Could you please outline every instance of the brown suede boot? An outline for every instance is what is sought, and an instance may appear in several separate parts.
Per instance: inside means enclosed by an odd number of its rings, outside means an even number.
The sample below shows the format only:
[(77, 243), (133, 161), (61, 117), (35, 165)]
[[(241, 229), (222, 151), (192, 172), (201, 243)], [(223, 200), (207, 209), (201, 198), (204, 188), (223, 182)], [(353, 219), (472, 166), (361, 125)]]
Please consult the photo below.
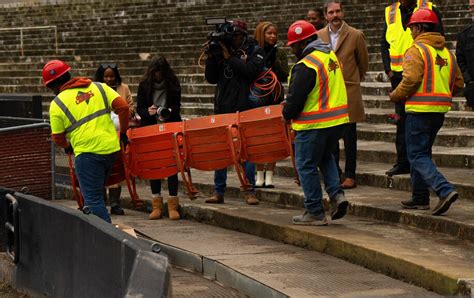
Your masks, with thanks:
[(154, 197), (152, 201), (152, 205), (153, 209), (151, 213), (149, 215), (149, 219), (152, 220), (160, 219), (162, 217), (163, 207), (163, 198), (161, 197)]
[(179, 205), (179, 198), (175, 196), (176, 197), (169, 197), (168, 200), (168, 209), (169, 219), (172, 220), (178, 220), (180, 219), (180, 215), (178, 211)]

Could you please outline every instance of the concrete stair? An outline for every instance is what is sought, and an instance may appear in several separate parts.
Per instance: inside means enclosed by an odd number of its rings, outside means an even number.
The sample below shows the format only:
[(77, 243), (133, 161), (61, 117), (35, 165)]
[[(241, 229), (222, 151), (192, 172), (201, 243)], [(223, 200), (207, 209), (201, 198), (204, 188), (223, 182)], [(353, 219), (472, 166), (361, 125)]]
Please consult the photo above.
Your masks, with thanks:
[[(276, 190), (263, 189), (257, 192), (259, 199), (266, 203), (256, 208), (245, 206), (238, 198), (239, 192), (234, 175), (230, 173), (226, 204), (222, 206), (206, 206), (201, 200), (183, 203), (183, 213), (187, 218), (322, 252), (446, 295), (469, 292), (469, 280), (474, 279), (474, 257), (473, 253), (474, 229), (473, 213), (474, 209), (474, 131), (474, 113), (465, 106), (463, 97), (456, 97), (433, 149), (433, 157), (442, 172), (455, 186), (462, 197), (445, 216), (433, 217), (428, 212), (406, 211), (400, 209), (398, 203), (410, 197), (409, 174), (388, 178), (384, 173), (395, 163), (394, 126), (386, 123), (386, 115), (393, 112), (393, 105), (387, 98), (390, 87), (382, 67), (379, 46), (386, 0), (354, 1), (345, 6), (346, 20), (349, 24), (364, 31), (370, 55), (370, 71), (362, 85), (367, 122), (358, 124), (358, 149), (357, 188), (346, 192), (351, 203), (350, 216), (338, 222), (334, 222), (326, 229), (298, 228), (290, 224), (291, 216), (301, 212), (303, 197), (301, 189), (292, 182), (294, 173), (288, 160), (280, 162), (277, 167), (275, 180)], [(59, 51), (55, 51), (53, 30), (25, 30), (23, 44), (24, 56), (20, 55), (19, 31), (0, 31), (0, 93), (40, 94), (44, 96), (43, 114), (47, 119), (49, 104), (54, 95), (41, 85), (41, 68), (48, 59), (63, 59), (72, 65), (74, 75), (92, 77), (100, 62), (117, 62), (123, 78), (134, 94), (151, 57), (156, 54), (165, 55), (179, 76), (182, 87), (182, 114), (185, 119), (212, 114), (214, 86), (207, 83), (198, 64), (201, 46), (212, 27), (204, 24), (204, 17), (220, 15), (247, 20), (251, 33), (259, 20), (270, 20), (278, 24), (282, 46), (286, 41), (286, 30), (293, 20), (304, 18), (307, 8), (322, 5), (322, 1), (271, 0), (267, 1), (184, 1), (168, 4), (163, 1), (140, 0), (128, 1), (121, 0), (112, 2), (95, 2), (61, 4), (8, 6), (0, 10), (0, 27), (57, 26)], [(465, 0), (436, 1), (443, 14), (448, 47), (454, 50), (457, 33), (471, 21)], [(212, 173), (193, 171), (193, 177), (203, 196), (212, 191)], [(146, 199), (149, 193), (147, 185), (140, 183), (141, 198)], [(294, 57), (289, 54), (290, 64), (294, 63)]]

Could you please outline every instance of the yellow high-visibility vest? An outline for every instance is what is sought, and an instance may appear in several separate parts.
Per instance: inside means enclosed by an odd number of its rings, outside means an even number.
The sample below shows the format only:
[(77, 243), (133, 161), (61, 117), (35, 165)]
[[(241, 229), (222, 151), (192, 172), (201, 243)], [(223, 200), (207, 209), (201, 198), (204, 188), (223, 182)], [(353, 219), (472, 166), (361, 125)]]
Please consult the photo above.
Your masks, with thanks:
[[(317, 75), (315, 86), (308, 96), (303, 109), (298, 118), (292, 121), (292, 128), (297, 131), (315, 129), (319, 129), (331, 127), (350, 122), (349, 121), (347, 106), (347, 95), (346, 88), (340, 64), (334, 52), (326, 53), (315, 50), (297, 63), (304, 63), (306, 66), (315, 70)], [(291, 71), (288, 81), (291, 82)]]
[(53, 134), (65, 133), (73, 148), (76, 156), (82, 153), (109, 154), (120, 150), (119, 140), (113, 123), (110, 116), (112, 101), (120, 95), (106, 84), (93, 82), (88, 87), (81, 87), (63, 90), (51, 103), (50, 108), (50, 121)]
[[(385, 37), (390, 46), (389, 52), (390, 56), (390, 61), (391, 70), (397, 72), (402, 72), (403, 70), (402, 65), (405, 52), (413, 43), (413, 39), (409, 28), (404, 29), (403, 27), (401, 13), (399, 8), (401, 2), (397, 1), (391, 5), (386, 7), (385, 12), (385, 18), (387, 29)], [(433, 4), (426, 0), (417, 0), (417, 6), (414, 11), (414, 12), (421, 8), (429, 9), (432, 10)]]
[(440, 50), (436, 49), (429, 45), (418, 42), (414, 44), (424, 58), (424, 74), (423, 79), (417, 91), (405, 102), (405, 111), (409, 113), (431, 112), (446, 113), (451, 109), (452, 101), (452, 93), (454, 86), (456, 70), (456, 61), (454, 55), (446, 48)]

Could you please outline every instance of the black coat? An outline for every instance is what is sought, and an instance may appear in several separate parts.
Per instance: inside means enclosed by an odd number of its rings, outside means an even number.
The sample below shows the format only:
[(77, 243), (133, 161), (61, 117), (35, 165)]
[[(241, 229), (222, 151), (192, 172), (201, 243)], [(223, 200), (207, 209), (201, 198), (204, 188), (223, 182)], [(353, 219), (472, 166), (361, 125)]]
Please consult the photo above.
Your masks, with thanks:
[(463, 75), (464, 80), (466, 84), (474, 80), (474, 24), (469, 26), (458, 35), (458, 39), (456, 49), (456, 53), (457, 61)]
[(243, 111), (250, 108), (248, 101), (250, 86), (263, 69), (264, 63), (264, 53), (255, 40), (248, 37), (241, 49), (245, 52), (246, 58), (242, 57), (242, 51), (238, 50), (232, 52), (232, 56), (228, 60), (224, 60), (221, 56), (213, 56), (206, 59), (205, 77), (208, 82), (212, 84), (217, 84), (215, 93), (214, 104), (214, 110), (215, 114), (232, 113), (238, 111)]
[[(141, 81), (139, 84), (137, 94), (137, 112), (141, 118), (141, 124), (144, 126), (150, 125), (157, 124), (157, 120), (155, 116), (150, 116), (148, 112), (148, 108), (153, 105), (153, 100), (152, 96), (147, 95), (153, 92), (149, 92), (149, 88), (154, 86), (147, 86), (149, 85), (147, 81)], [(171, 108), (172, 112), (170, 117), (164, 122), (177, 122), (182, 121), (180, 114), (181, 98), (181, 92), (180, 87), (178, 92), (170, 93), (167, 92), (166, 105), (167, 108)]]

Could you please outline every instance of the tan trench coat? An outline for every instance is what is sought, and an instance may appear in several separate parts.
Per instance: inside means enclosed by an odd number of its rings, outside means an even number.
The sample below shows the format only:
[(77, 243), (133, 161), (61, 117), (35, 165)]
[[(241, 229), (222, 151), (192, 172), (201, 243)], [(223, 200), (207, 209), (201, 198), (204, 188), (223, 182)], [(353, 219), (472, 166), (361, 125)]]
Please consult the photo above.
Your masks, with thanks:
[[(348, 96), (348, 104), (350, 123), (365, 121), (365, 114), (361, 91), (360, 82), (364, 80), (365, 75), (368, 69), (369, 58), (368, 57), (368, 52), (364, 34), (360, 31), (350, 26), (345, 21), (341, 29), (339, 38), (334, 52), (342, 65), (343, 75), (345, 80)], [(329, 24), (318, 32), (318, 38), (329, 44), (330, 43), (329, 28)]]

